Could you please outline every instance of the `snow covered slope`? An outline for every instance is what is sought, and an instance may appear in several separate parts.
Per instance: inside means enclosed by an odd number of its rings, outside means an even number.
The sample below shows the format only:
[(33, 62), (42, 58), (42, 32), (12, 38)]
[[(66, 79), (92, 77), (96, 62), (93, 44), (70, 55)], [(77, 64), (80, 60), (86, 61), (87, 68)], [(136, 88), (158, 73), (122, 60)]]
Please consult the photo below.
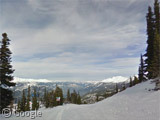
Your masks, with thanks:
[[(36, 120), (160, 120), (160, 91), (149, 91), (149, 90), (154, 88), (156, 84), (152, 83), (151, 85), (150, 81), (147, 81), (147, 82), (139, 84), (131, 88), (127, 88), (126, 90), (115, 95), (102, 101), (95, 104), (87, 105), (76, 105), (70, 104), (53, 108), (52, 108), (47, 109), (43, 108), (39, 110), (42, 111), (42, 117), (37, 117)], [(22, 118), (13, 116), (8, 120), (26, 120), (31, 119), (28, 117), (24, 117)], [(0, 118), (1, 120), (5, 120), (5, 118), (1, 116)]]

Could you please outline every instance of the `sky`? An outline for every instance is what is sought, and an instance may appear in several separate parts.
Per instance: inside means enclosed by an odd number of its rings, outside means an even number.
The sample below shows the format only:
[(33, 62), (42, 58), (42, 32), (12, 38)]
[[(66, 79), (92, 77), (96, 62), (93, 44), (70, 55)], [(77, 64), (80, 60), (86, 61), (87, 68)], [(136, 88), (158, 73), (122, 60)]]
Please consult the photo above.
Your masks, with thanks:
[(138, 68), (140, 61), (140, 54), (145, 53), (146, 45), (146, 20), (145, 18), (147, 11), (149, 5), (153, 6), (153, 0), (0, 0), (0, 33), (6, 32), (11, 42), (10, 48), (12, 52), (12, 63), (14, 70), (15, 68), (14, 76), (22, 78), (43, 79), (72, 81), (70, 80), (89, 81), (96, 81), (115, 76), (122, 76), (127, 77), (135, 75), (138, 73)]

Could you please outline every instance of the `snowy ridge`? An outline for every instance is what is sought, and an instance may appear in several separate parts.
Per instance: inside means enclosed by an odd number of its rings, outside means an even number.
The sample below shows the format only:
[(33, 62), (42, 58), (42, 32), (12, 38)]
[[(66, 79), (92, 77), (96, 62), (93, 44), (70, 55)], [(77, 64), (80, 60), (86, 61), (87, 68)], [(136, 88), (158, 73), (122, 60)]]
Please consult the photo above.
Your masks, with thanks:
[(13, 82), (17, 83), (18, 82), (44, 82), (44, 83), (48, 82), (52, 82), (52, 81), (45, 79), (28, 79), (15, 77), (13, 81)]
[(117, 76), (103, 80), (101, 81), (105, 83), (107, 82), (110, 82), (115, 83), (124, 82), (128, 81), (128, 78), (120, 76)]
[(21, 82), (41, 82), (45, 83), (52, 82), (70, 82), (85, 83), (89, 83), (96, 84), (101, 82), (108, 83), (110, 82), (115, 83), (123, 82), (128, 81), (128, 78), (121, 76), (115, 76), (115, 77), (104, 79), (106, 80), (98, 81), (75, 81), (77, 80), (73, 81), (59, 80), (55, 80), (51, 81), (53, 80), (41, 79), (31, 79), (23, 78), (15, 77), (13, 81), (14, 82), (16, 83)]

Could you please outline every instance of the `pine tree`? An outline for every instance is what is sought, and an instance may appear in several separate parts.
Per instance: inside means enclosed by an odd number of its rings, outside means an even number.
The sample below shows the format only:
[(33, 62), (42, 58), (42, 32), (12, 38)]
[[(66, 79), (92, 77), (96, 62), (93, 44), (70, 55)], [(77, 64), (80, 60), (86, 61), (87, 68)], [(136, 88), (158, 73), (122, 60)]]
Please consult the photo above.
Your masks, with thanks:
[(117, 94), (118, 92), (118, 84), (116, 82), (116, 88), (115, 86), (116, 92)]
[(144, 62), (142, 54), (141, 55), (140, 65), (139, 68), (139, 72), (138, 76), (139, 82), (145, 81), (146, 80), (145, 75), (145, 67), (144, 69), (145, 65), (144, 67)]
[(45, 87), (44, 98), (43, 99), (45, 107), (48, 108), (49, 106), (49, 94), (46, 89)]
[(139, 79), (135, 76), (134, 75), (133, 85), (135, 85), (139, 83)]
[(60, 99), (61, 97), (60, 101), (60, 105), (63, 105), (63, 100), (64, 100), (63, 96), (63, 92), (61, 88), (60, 91)]
[(77, 99), (77, 104), (81, 104), (82, 103), (80, 94), (78, 92)]
[(18, 99), (17, 110), (15, 111), (20, 112), (21, 110), (21, 101), (19, 100)]
[(37, 101), (36, 111), (37, 110), (38, 110), (40, 105), (39, 101)]
[[(63, 96), (63, 92), (61, 88), (59, 88), (56, 84), (56, 89), (51, 91), (52, 92), (47, 92), (46, 88), (45, 90), (43, 100), (43, 104), (44, 104), (46, 108), (50, 107), (59, 106), (57, 105), (62, 105), (63, 103), (63, 98), (64, 100)], [(59, 98), (60, 96), (60, 100), (58, 102), (57, 98)]]
[(77, 104), (81, 104), (82, 102), (81, 101), (81, 97), (82, 96), (78, 95), (77, 102)]
[(56, 106), (55, 91), (53, 89), (52, 91), (48, 93), (48, 102), (49, 100), (48, 105), (49, 107), (53, 107)]
[(35, 87), (34, 92), (32, 99), (32, 110), (38, 110), (39, 106), (38, 105), (37, 96), (37, 92)]
[(55, 90), (53, 95), (55, 96), (53, 96), (54, 106), (57, 106), (56, 97), (56, 95)]
[(26, 111), (30, 111), (30, 86), (28, 86), (28, 90), (27, 101), (26, 107)]
[(133, 85), (132, 77), (130, 77), (130, 80), (129, 87), (132, 87)]
[(146, 54), (144, 55), (146, 58), (145, 62), (146, 66), (146, 70), (147, 76), (150, 80), (151, 79), (155, 78), (159, 76), (160, 67), (159, 66), (160, 61), (159, 48), (160, 50), (159, 45), (159, 43), (160, 39), (159, 41), (160, 31), (160, 17), (159, 4), (158, 0), (155, 0), (154, 7), (154, 13), (152, 12), (151, 7), (149, 7), (149, 11), (146, 18), (147, 18), (147, 32), (148, 38), (147, 42), (148, 46), (147, 47)]
[(160, 33), (159, 35), (157, 30), (156, 29), (154, 40), (153, 49), (154, 53), (153, 51), (153, 57), (150, 67), (149, 72), (152, 72), (152, 78), (156, 78), (156, 77), (160, 76)]
[(99, 100), (99, 96), (100, 95), (96, 94), (96, 102), (100, 101)]
[(159, 35), (160, 33), (160, 8), (158, 0), (155, 0), (154, 7), (155, 23), (155, 28), (157, 31)]
[(25, 91), (23, 89), (22, 96), (21, 103), (20, 107), (21, 111), (25, 111), (26, 105), (26, 100)]
[(71, 102), (71, 100), (70, 89), (68, 89), (67, 92), (67, 101), (70, 102)]
[(125, 81), (122, 85), (122, 90), (125, 90), (126, 88), (126, 86)]
[(152, 11), (152, 9), (149, 5), (148, 10), (148, 12), (146, 17), (147, 23), (147, 36), (148, 34), (147, 43), (148, 45), (146, 50), (146, 54), (144, 56), (146, 57), (145, 62), (146, 66), (145, 64), (146, 69), (145, 67), (145, 72), (148, 72), (148, 73), (147, 76), (149, 79), (152, 77), (152, 72), (149, 72), (147, 71), (150, 69), (150, 65), (153, 57), (152, 51), (153, 53), (153, 46), (154, 32), (154, 22), (153, 15), (154, 15)]
[[(10, 42), (10, 40), (8, 38), (6, 33), (4, 33), (2, 34), (3, 38), (1, 42), (0, 53), (0, 97), (4, 99), (1, 99), (0, 102), (0, 114), (2, 110), (2, 109), (7, 107), (11, 102), (13, 99), (12, 91), (7, 88), (7, 87), (15, 86), (15, 83), (11, 82), (13, 80), (13, 76), (12, 75), (14, 71), (12, 68), (11, 61), (11, 54), (12, 54), (9, 48)], [(6, 87), (6, 88), (2, 87), (2, 85)]]
[(45, 104), (46, 101), (47, 91), (45, 87), (43, 98), (43, 103)]
[(58, 97), (60, 97), (60, 101), (57, 101), (56, 104), (59, 105), (63, 105), (63, 93), (62, 89), (57, 86), (56, 87), (55, 92), (55, 96)]
[(71, 101), (72, 103), (77, 104), (77, 93), (74, 89), (73, 93), (71, 93)]

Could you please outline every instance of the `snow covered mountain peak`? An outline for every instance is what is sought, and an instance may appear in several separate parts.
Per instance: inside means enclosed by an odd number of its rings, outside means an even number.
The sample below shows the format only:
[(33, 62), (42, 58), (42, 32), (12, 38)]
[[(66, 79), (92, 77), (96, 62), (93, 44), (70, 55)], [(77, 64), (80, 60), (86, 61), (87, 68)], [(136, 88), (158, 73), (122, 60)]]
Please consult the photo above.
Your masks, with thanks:
[[(127, 77), (119, 76), (113, 76), (115, 77), (105, 79), (101, 81), (82, 81), (84, 82), (80, 81), (68, 81), (69, 82), (82, 83), (90, 83), (92, 84), (103, 83), (101, 82), (106, 83), (114, 83), (125, 82), (129, 80)], [(65, 81), (55, 80), (53, 81), (45, 79), (32, 79), (24, 78), (14, 77), (14, 78), (13, 82), (18, 83), (27, 83), (25, 82), (32, 83), (30, 82), (35, 83), (41, 82), (39, 83), (57, 82), (67, 82), (67, 81), (63, 80)]]
[(42, 83), (52, 82), (52, 81), (45, 79), (30, 79), (22, 78), (14, 77), (13, 83), (14, 81), (15, 83), (22, 82), (44, 82)]
[(106, 83), (109, 82), (115, 83), (124, 82), (128, 81), (128, 78), (126, 77), (118, 76), (114, 76), (116, 77), (108, 78), (101, 81)]

